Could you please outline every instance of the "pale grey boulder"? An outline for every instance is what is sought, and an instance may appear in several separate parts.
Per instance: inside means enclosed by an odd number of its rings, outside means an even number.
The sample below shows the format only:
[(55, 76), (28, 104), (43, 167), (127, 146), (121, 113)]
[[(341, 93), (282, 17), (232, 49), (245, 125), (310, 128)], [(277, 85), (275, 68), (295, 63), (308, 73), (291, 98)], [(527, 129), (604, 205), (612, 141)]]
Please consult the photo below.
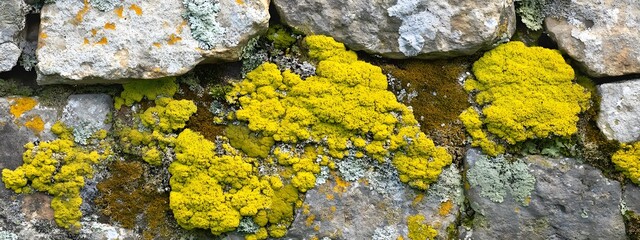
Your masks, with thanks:
[(640, 140), (640, 80), (629, 80), (629, 81), (600, 84), (597, 88), (601, 98), (599, 111), (597, 121), (597, 125), (603, 133), (608, 139), (628, 143)]
[[(463, 233), (462, 239), (469, 237), (473, 239), (626, 239), (625, 226), (620, 209), (622, 194), (620, 183), (603, 176), (600, 170), (588, 165), (580, 163), (574, 159), (564, 158), (555, 159), (532, 155), (518, 159), (514, 162), (499, 158), (490, 158), (471, 148), (467, 153), (465, 165), (468, 174), (474, 171), (482, 175), (480, 184), (470, 182), (470, 188), (466, 193), (471, 206), (475, 212), (471, 229)], [(535, 180), (533, 188), (529, 188), (532, 176)], [(500, 195), (500, 198), (490, 197)]]
[(237, 0), (206, 1), (200, 0), (169, 0), (160, 2), (141, 0), (107, 1), (58, 0), (54, 3), (45, 5), (42, 10), (40, 34), (37, 52), (38, 63), (37, 68), (39, 84), (67, 83), (71, 84), (123, 82), (127, 79), (150, 79), (183, 74), (201, 62), (230, 61), (238, 60), (243, 46), (253, 37), (265, 31), (268, 27), (268, 0), (247, 1)]
[(640, 24), (640, 2), (633, 0), (602, 1), (596, 0), (553, 0), (546, 7), (546, 16), (545, 23), (546, 29), (552, 39), (556, 41), (560, 49), (565, 52), (579, 63), (589, 75), (596, 77), (613, 76), (640, 73)]
[(320, 34), (332, 36), (353, 50), (360, 50), (390, 58), (405, 58), (412, 57), (429, 58), (448, 57), (472, 54), (481, 49), (489, 47), (497, 41), (510, 38), (515, 30), (515, 13), (513, 0), (469, 1), (381, 0), (368, 1), (322, 0), (274, 0), (276, 8), (283, 21), (290, 26), (307, 34)]
[(25, 18), (28, 9), (26, 4), (21, 0), (2, 0), (0, 3), (0, 72), (9, 71), (16, 65), (22, 51), (22, 44), (24, 38)]

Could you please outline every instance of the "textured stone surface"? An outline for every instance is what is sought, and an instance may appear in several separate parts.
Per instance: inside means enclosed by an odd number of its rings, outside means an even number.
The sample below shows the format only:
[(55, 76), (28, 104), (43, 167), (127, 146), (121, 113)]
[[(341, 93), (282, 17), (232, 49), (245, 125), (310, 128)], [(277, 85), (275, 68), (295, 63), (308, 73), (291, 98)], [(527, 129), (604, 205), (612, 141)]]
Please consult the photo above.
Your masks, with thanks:
[(512, 0), (473, 1), (376, 0), (372, 1), (317, 0), (274, 0), (275, 5), (283, 21), (289, 25), (307, 34), (320, 34), (329, 35), (354, 50), (361, 50), (391, 58), (405, 58), (415, 56), (426, 58), (445, 57), (471, 54), (480, 49), (488, 46), (502, 38), (509, 38), (515, 30), (515, 14)]
[(623, 195), (623, 200), (627, 209), (634, 212), (635, 214), (640, 213), (640, 188), (637, 184), (629, 183), (625, 185)]
[(0, 72), (11, 70), (16, 64), (21, 53), (21, 47), (23, 36), (22, 30), (25, 28), (25, 16), (27, 12), (26, 4), (21, 0), (2, 0), (0, 3)]
[[(626, 239), (625, 227), (619, 206), (622, 195), (620, 183), (604, 177), (600, 171), (588, 165), (580, 164), (573, 159), (566, 158), (560, 159), (552, 159), (533, 155), (519, 159), (527, 164), (531, 174), (536, 178), (535, 188), (532, 192), (527, 207), (515, 200), (508, 194), (501, 203), (493, 201), (480, 195), (484, 189), (472, 186), (467, 193), (471, 207), (476, 211), (473, 222), (473, 229), (463, 234), (474, 239)], [(487, 157), (480, 154), (478, 150), (472, 149), (468, 151), (465, 164), (467, 169), (475, 167), (475, 162)]]
[(62, 121), (65, 125), (74, 129), (74, 135), (76, 142), (84, 143), (84, 141), (97, 131), (103, 129), (109, 131), (112, 125), (106, 121), (113, 110), (113, 100), (108, 94), (81, 94), (69, 96), (67, 104), (63, 110)]
[(110, 7), (73, 0), (59, 0), (52, 4), (46, 5), (42, 10), (40, 35), (37, 52), (38, 62), (38, 84), (71, 83), (103, 83), (130, 78), (156, 78), (166, 76), (183, 74), (202, 61), (223, 61), (237, 60), (241, 53), (241, 49), (249, 39), (266, 30), (268, 23), (268, 0), (244, 1), (228, 0), (214, 1), (219, 13), (199, 16), (215, 23), (217, 34), (209, 42), (210, 49), (203, 49), (203, 44), (194, 38), (192, 34), (191, 17), (188, 22), (183, 16), (189, 16), (181, 0), (168, 0), (159, 4), (153, 1), (139, 0), (116, 1), (116, 5)]
[(545, 25), (548, 33), (558, 44), (559, 48), (581, 64), (586, 70), (588, 74), (596, 77), (605, 76), (616, 76), (634, 73), (640, 73), (640, 23), (640, 2), (633, 0), (602, 1), (598, 0), (579, 0), (562, 1), (556, 0), (547, 5)]
[(598, 91), (601, 97), (600, 109), (597, 121), (598, 126), (607, 138), (616, 140), (622, 142), (633, 142), (640, 139), (640, 80), (633, 80), (628, 81), (602, 84), (598, 86)]
[[(395, 239), (399, 236), (407, 237), (407, 216), (419, 214), (424, 215), (429, 225), (438, 231), (439, 238), (447, 239), (447, 227), (455, 223), (459, 210), (459, 206), (462, 202), (462, 192), (461, 177), (456, 167), (444, 169), (445, 175), (425, 193), (412, 189), (408, 186), (399, 182), (393, 187), (386, 186), (387, 193), (380, 193), (380, 189), (375, 189), (377, 182), (371, 178), (371, 168), (364, 173), (366, 177), (354, 182), (347, 182), (342, 180), (335, 175), (331, 175), (326, 182), (307, 192), (303, 207), (299, 210), (286, 238), (294, 239), (322, 239), (326, 237), (333, 239)], [(386, 179), (385, 183), (389, 184), (398, 179)], [(381, 238), (389, 234), (388, 238)]]

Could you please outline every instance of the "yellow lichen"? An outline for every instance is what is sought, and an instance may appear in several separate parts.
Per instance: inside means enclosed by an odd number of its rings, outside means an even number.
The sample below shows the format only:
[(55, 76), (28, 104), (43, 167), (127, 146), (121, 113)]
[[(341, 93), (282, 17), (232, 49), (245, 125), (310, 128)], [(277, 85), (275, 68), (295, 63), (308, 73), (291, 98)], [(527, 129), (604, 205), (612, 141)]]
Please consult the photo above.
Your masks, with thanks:
[(143, 14), (142, 8), (135, 4), (132, 4), (129, 8), (129, 9), (134, 11), (138, 16), (139, 14), (139, 16)]
[(409, 233), (408, 234), (408, 238), (412, 240), (426, 240), (435, 239), (438, 233), (437, 231), (427, 224), (425, 222), (425, 216), (419, 214), (417, 215), (412, 215), (407, 218), (408, 229)]
[(38, 134), (44, 130), (44, 122), (40, 116), (35, 116), (30, 120), (25, 123), (25, 127), (29, 128), (30, 129), (36, 134)]
[[(483, 106), (481, 116), (474, 117), (468, 110), (465, 117), (467, 128), (476, 133), (471, 136), (484, 143), (473, 143), (477, 146), (486, 146), (485, 151), (496, 153), (501, 151), (482, 136), (480, 127), (485, 128), (488, 132), (510, 144), (514, 144), (528, 139), (541, 138), (552, 136), (568, 137), (577, 131), (578, 114), (589, 108), (590, 93), (579, 85), (572, 82), (574, 78), (574, 71), (564, 60), (562, 56), (558, 51), (537, 47), (527, 47), (521, 42), (514, 41), (499, 46), (488, 52), (473, 65), (473, 70), (476, 80), (470, 79), (465, 82), (465, 89), (476, 93), (474, 101)], [(482, 124), (478, 123), (476, 119), (480, 119)]]
[(98, 45), (104, 45), (108, 43), (108, 41), (106, 37), (103, 37), (95, 43)]
[(117, 18), (122, 18), (124, 17), (123, 14), (124, 7), (120, 6), (121, 7), (118, 7), (114, 9), (114, 13), (119, 17)]
[(625, 176), (626, 176), (633, 182), (640, 185), (640, 142), (637, 142), (633, 144), (622, 144), (621, 148), (617, 152), (612, 155), (611, 160), (615, 164), (617, 169), (621, 170)]
[(14, 117), (14, 118), (18, 118), (22, 116), (22, 114), (34, 108), (38, 103), (38, 101), (33, 98), (27, 97), (21, 97), (19, 98), (11, 98), (12, 102), (10, 106), (9, 111)]
[(174, 77), (168, 77), (166, 78), (151, 80), (140, 80), (128, 83), (123, 85), (124, 89), (120, 96), (115, 98), (115, 109), (121, 109), (122, 105), (131, 106), (136, 102), (140, 102), (143, 98), (147, 98), (149, 100), (155, 100), (158, 96), (171, 98), (174, 95), (178, 88)]
[(110, 22), (106, 22), (108, 23), (105, 23), (104, 28), (110, 30), (115, 30), (116, 28), (116, 27), (115, 23)]
[(169, 36), (169, 40), (167, 40), (167, 42), (169, 45), (173, 45), (182, 40), (182, 38), (174, 34), (172, 34)]

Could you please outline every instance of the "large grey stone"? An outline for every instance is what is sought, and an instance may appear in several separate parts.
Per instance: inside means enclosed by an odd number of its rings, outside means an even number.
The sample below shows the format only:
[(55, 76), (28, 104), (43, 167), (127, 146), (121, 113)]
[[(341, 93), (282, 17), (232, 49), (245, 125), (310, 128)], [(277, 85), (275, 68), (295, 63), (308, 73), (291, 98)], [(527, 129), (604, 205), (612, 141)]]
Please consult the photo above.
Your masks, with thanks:
[(23, 30), (25, 26), (25, 16), (27, 12), (27, 5), (21, 0), (2, 0), (0, 3), (0, 72), (9, 71), (16, 65), (21, 53), (21, 46), (23, 39)]
[(463, 199), (461, 176), (458, 169), (454, 166), (444, 170), (438, 182), (431, 185), (430, 190), (426, 192), (414, 190), (394, 177), (389, 177), (388, 172), (380, 174), (379, 169), (375, 171), (370, 168), (358, 175), (363, 176), (359, 180), (351, 182), (343, 180), (336, 175), (331, 175), (326, 181), (315, 188), (307, 192), (303, 207), (299, 210), (293, 223), (286, 237), (290, 239), (322, 239), (326, 237), (333, 239), (396, 239), (400, 236), (407, 240), (407, 217), (419, 214), (424, 216), (428, 224), (438, 231), (438, 239), (447, 239), (447, 227), (456, 222)]
[(110, 131), (112, 125), (107, 121), (113, 110), (113, 100), (108, 94), (79, 94), (69, 96), (67, 104), (64, 108), (61, 121), (68, 127), (73, 128), (74, 140), (81, 144), (86, 144), (86, 140), (97, 131), (102, 130)]
[(620, 0), (612, 1), (590, 0), (554, 0), (547, 6), (545, 24), (548, 33), (558, 44), (559, 48), (581, 64), (589, 75), (597, 77), (606, 76), (616, 76), (635, 73), (640, 73), (640, 22), (640, 2), (633, 0)]
[(625, 186), (623, 194), (623, 200), (625, 204), (626, 209), (632, 211), (637, 214), (639, 214), (640, 212), (640, 187), (637, 185), (633, 183), (629, 183), (625, 185)]
[(597, 125), (607, 138), (623, 142), (632, 142), (640, 140), (640, 80), (633, 80), (628, 81), (602, 84), (598, 86), (598, 91), (601, 97), (600, 105), (600, 109), (597, 121)]
[[(250, 1), (236, 0), (205, 1), (199, 0), (166, 0), (160, 4), (156, 1), (136, 0), (112, 1), (93, 1), (59, 0), (52, 4), (45, 5), (42, 10), (40, 35), (37, 52), (38, 64), (38, 84), (70, 83), (106, 83), (120, 81), (130, 78), (149, 79), (183, 74), (202, 61), (233, 61), (239, 59), (242, 48), (251, 38), (267, 30), (269, 15), (268, 10), (269, 0)], [(190, 13), (185, 6), (188, 2), (192, 9), (201, 10), (200, 14)]]
[(480, 49), (490, 46), (498, 40), (508, 38), (512, 35), (515, 29), (515, 16), (513, 0), (469, 1), (383, 0), (365, 1), (324, 0), (274, 0), (275, 5), (283, 21), (289, 25), (307, 34), (322, 34), (331, 36), (354, 50), (361, 50), (391, 58), (404, 58), (416, 56), (424, 58), (447, 57), (472, 54)]
[[(519, 159), (513, 163), (506, 163), (504, 159), (491, 159), (474, 149), (470, 149), (467, 154), (465, 163), (468, 173), (478, 167), (477, 172), (485, 175), (481, 184), (471, 184), (467, 196), (471, 206), (476, 212), (471, 230), (465, 234), (473, 239), (626, 239), (625, 226), (619, 207), (622, 196), (620, 182), (605, 178), (600, 171), (588, 165), (580, 164), (571, 158), (553, 159), (540, 156), (529, 156)], [(529, 178), (529, 174), (535, 178), (535, 185), (523, 202), (515, 200), (512, 193), (523, 192), (516, 188), (528, 185), (516, 183), (529, 182), (522, 180)], [(489, 199), (488, 193), (500, 193), (501, 188), (507, 188), (501, 199)], [(511, 175), (508, 181), (490, 181), (502, 178), (510, 172), (520, 172), (520, 175)], [(526, 171), (514, 170), (520, 163), (525, 163)], [(501, 171), (493, 171), (495, 165), (503, 166)]]

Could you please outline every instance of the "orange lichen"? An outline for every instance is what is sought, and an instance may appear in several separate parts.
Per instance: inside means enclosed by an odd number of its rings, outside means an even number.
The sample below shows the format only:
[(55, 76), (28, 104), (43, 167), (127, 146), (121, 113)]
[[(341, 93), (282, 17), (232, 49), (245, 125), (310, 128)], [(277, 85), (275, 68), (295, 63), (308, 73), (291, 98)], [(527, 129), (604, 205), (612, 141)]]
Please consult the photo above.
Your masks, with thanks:
[(102, 37), (97, 43), (96, 41), (96, 44), (103, 45), (107, 44), (108, 42), (107, 38), (106, 37)]
[(94, 36), (96, 35), (98, 30), (94, 28), (95, 29), (91, 29), (91, 35)]
[(114, 11), (119, 18), (123, 18), (123, 13), (124, 7), (120, 6), (122, 7), (119, 7), (115, 9), (114, 10)]
[(89, 2), (88, 0), (84, 0), (84, 7), (80, 10), (77, 13), (75, 17), (76, 24), (78, 24), (83, 21), (84, 15), (89, 11), (90, 7)]
[(421, 193), (417, 195), (412, 202), (412, 205), (416, 205), (421, 202), (424, 198), (424, 194)]
[(90, 43), (89, 39), (85, 38), (84, 39), (83, 44), (85, 44), (85, 45)]
[(311, 214), (313, 215), (310, 215), (306, 218), (305, 223), (306, 226), (309, 227), (314, 223), (315, 219), (315, 215)]
[(171, 34), (169, 37), (169, 40), (167, 41), (169, 45), (173, 45), (182, 40), (183, 39), (175, 34)]
[(106, 22), (108, 23), (105, 23), (104, 28), (110, 30), (115, 30), (116, 28), (116, 27), (115, 23), (110, 22)]
[(140, 16), (143, 13), (141, 8), (137, 5), (136, 4), (132, 4), (129, 8), (129, 9), (134, 11), (136, 14)]
[(336, 197), (332, 194), (326, 194), (326, 199), (329, 200), (334, 200), (335, 198)]
[(440, 216), (445, 216), (449, 214), (453, 207), (453, 202), (450, 200), (447, 201), (442, 203), (441, 204), (438, 212)]
[(19, 118), (22, 114), (34, 108), (37, 104), (37, 100), (34, 99), (29, 97), (24, 97), (20, 98), (16, 98), (12, 99), (13, 103), (10, 107), (10, 112), (15, 118)]
[(350, 184), (349, 182), (343, 180), (343, 179), (336, 175), (333, 176), (335, 176), (336, 184), (333, 188), (333, 191), (336, 193), (345, 193)]
[(42, 39), (46, 39), (48, 36), (45, 32), (41, 32), (39, 35), (39, 38)]
[(244, 4), (244, 1), (242, 0), (236, 0), (236, 4), (237, 3), (241, 5)]
[(35, 116), (30, 120), (25, 123), (25, 127), (29, 128), (30, 129), (36, 134), (38, 134), (44, 130), (44, 122), (41, 118), (40, 116)]
[(158, 47), (158, 48), (162, 46), (162, 44), (157, 42), (154, 42), (153, 45), (154, 47)]
[(336, 212), (337, 211), (337, 207), (335, 206), (331, 206), (330, 208), (331, 212)]

